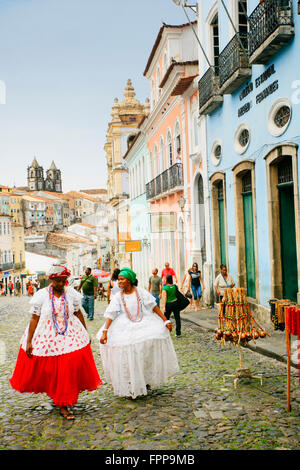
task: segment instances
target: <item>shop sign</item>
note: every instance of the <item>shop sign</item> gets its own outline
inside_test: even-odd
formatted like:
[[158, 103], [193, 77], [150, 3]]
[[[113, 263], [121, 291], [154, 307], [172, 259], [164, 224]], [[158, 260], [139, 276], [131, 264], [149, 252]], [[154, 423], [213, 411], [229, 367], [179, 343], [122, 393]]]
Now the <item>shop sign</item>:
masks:
[[[263, 91], [256, 95], [255, 102], [256, 104], [260, 104], [263, 100], [276, 91], [280, 87], [277, 79], [273, 83], [266, 87]], [[263, 72], [259, 77], [255, 79], [255, 88], [258, 88], [274, 74], [276, 73], [275, 66], [273, 63], [268, 69]], [[239, 96], [240, 101], [244, 100], [249, 94], [253, 92], [254, 88], [253, 82], [249, 83], [242, 91]], [[253, 104], [251, 100], [238, 109], [238, 117], [241, 117], [248, 112], [249, 112]]]
[[141, 250], [141, 241], [139, 240], [133, 240], [129, 241], [125, 241], [125, 251], [128, 252], [140, 252]]

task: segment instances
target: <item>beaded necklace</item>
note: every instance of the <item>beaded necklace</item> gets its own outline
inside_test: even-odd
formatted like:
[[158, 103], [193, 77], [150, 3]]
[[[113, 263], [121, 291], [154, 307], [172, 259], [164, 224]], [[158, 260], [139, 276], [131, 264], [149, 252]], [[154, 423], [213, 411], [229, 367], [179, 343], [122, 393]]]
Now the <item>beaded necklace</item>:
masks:
[[137, 311], [136, 315], [132, 315], [129, 311], [126, 305], [126, 304], [123, 290], [121, 293], [121, 300], [126, 314], [129, 319], [134, 322], [139, 322], [142, 320], [143, 316], [142, 313], [140, 318], [140, 312], [142, 312], [142, 309], [140, 308], [141, 304], [141, 301], [137, 291], [137, 289], [135, 289], [135, 292], [137, 300]]
[[[68, 314], [68, 304], [66, 299], [65, 290], [63, 293], [60, 298], [60, 303], [59, 312], [56, 312], [55, 306], [55, 302], [53, 290], [53, 285], [51, 284], [49, 288], [49, 295], [51, 303], [51, 310], [53, 322], [56, 333], [57, 334], [61, 335], [65, 335], [67, 334], [68, 322], [69, 315]], [[64, 325], [63, 329], [60, 329], [57, 319], [57, 315], [63, 310], [64, 321]]]

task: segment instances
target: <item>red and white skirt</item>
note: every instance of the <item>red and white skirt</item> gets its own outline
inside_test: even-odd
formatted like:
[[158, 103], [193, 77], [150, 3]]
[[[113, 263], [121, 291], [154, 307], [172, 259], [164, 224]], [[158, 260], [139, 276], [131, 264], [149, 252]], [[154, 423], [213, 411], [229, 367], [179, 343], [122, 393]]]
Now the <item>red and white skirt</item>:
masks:
[[77, 403], [79, 393], [86, 390], [92, 391], [98, 388], [102, 383], [96, 367], [90, 344], [83, 348], [66, 354], [55, 356], [35, 356], [29, 358], [23, 348], [20, 348], [16, 363], [15, 369], [10, 380], [11, 387], [22, 393], [26, 392], [31, 393], [46, 393], [53, 401], [56, 406], [72, 406]]

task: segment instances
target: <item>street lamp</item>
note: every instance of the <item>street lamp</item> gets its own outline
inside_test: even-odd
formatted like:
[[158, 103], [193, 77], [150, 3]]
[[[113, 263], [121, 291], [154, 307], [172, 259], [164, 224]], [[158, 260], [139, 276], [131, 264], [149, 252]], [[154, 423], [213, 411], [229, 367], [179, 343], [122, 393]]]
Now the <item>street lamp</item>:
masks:
[[177, 201], [178, 204], [181, 210], [182, 212], [184, 208], [186, 203], [186, 199], [182, 196], [180, 196]]

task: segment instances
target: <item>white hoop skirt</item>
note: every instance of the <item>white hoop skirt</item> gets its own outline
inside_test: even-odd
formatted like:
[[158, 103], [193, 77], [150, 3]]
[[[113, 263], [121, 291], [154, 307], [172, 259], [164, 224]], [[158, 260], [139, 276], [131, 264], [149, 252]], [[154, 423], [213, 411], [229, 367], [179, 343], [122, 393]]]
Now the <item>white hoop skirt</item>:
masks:
[[[114, 394], [121, 397], [130, 396], [134, 398], [141, 395], [147, 395], [147, 386], [156, 387], [166, 383], [170, 377], [178, 373], [179, 369], [176, 355], [169, 331], [160, 317], [152, 311], [156, 304], [154, 297], [146, 289], [137, 288], [142, 304], [143, 319], [139, 322], [131, 322], [124, 311], [119, 292], [114, 296], [104, 315], [105, 319], [110, 317], [113, 321], [108, 329], [106, 345], [100, 344], [100, 352], [105, 374], [106, 381], [113, 386]], [[135, 314], [137, 303], [135, 294], [125, 295], [126, 306], [131, 313]], [[99, 341], [102, 335], [103, 326], [96, 335]]]

